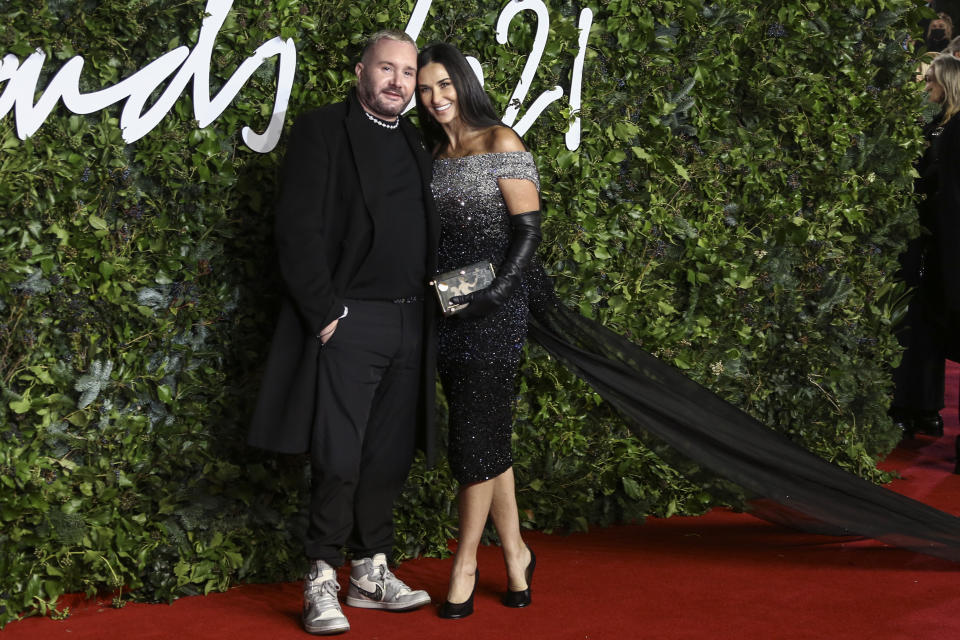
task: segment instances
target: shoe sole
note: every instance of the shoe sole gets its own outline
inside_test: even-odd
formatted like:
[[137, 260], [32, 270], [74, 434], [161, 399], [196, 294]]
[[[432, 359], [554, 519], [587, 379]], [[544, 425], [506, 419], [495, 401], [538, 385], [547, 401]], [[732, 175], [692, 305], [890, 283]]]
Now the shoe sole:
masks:
[[349, 622], [346, 621], [338, 626], [316, 627], [312, 627], [306, 624], [303, 625], [306, 632], [312, 635], [333, 635], [348, 632], [350, 628]]
[[346, 605], [358, 608], [375, 609], [393, 611], [407, 611], [419, 608], [431, 602], [429, 595], [417, 601], [406, 603], [386, 603], [358, 597], [351, 596], [347, 596], [345, 600]]

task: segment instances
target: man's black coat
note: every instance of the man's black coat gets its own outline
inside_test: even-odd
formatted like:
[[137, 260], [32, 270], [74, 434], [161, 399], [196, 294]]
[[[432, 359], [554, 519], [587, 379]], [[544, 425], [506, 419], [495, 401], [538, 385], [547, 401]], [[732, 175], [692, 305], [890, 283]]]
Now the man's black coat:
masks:
[[[317, 360], [321, 352], [318, 333], [344, 311], [343, 293], [370, 250], [374, 221], [370, 212], [389, 205], [383, 202], [376, 175], [371, 174], [377, 149], [361, 143], [363, 128], [371, 126], [353, 91], [346, 101], [320, 108], [298, 117], [289, 135], [276, 214], [275, 232], [280, 266], [286, 290], [248, 438], [250, 445], [282, 453], [303, 453], [310, 450], [316, 397]], [[422, 385], [418, 415], [418, 445], [431, 463], [435, 455], [434, 431], [435, 358], [434, 307], [428, 297], [424, 325]], [[431, 158], [414, 126], [401, 117], [400, 129], [410, 145], [421, 177], [427, 217], [427, 274], [435, 274], [439, 224], [430, 191]]]

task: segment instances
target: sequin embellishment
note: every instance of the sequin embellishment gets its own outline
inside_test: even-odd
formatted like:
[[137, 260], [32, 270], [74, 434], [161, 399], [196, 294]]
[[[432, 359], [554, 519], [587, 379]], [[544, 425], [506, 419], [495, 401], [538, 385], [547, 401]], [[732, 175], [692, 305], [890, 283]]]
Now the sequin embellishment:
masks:
[[[498, 476], [512, 465], [511, 440], [514, 385], [527, 330], [527, 288], [525, 284], [515, 292], [504, 306], [491, 315], [477, 319], [445, 318], [440, 321], [438, 341], [438, 368], [449, 408], [449, 433], [448, 458], [455, 476], [462, 485]], [[510, 240], [509, 214], [497, 182], [501, 178], [528, 179], [539, 188], [539, 177], [530, 152], [509, 152], [476, 155], [435, 161], [432, 188], [441, 222], [439, 271], [445, 271], [485, 259], [497, 265], [502, 261]]]

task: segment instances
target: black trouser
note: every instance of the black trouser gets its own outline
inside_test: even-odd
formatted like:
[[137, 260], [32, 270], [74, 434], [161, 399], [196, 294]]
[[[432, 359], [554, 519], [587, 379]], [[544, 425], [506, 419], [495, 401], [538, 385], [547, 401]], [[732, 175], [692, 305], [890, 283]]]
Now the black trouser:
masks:
[[936, 412], [944, 407], [945, 348], [942, 336], [923, 298], [919, 292], [911, 302], [904, 320], [904, 326], [897, 331], [898, 339], [905, 350], [902, 354], [900, 366], [893, 371], [894, 391], [892, 408], [898, 410]]
[[415, 445], [416, 410], [420, 393], [421, 340], [423, 327], [423, 302], [404, 303], [346, 300], [349, 311], [319, 355], [316, 413], [311, 451], [311, 501], [305, 549], [308, 558], [321, 559], [336, 567], [344, 563], [342, 548], [347, 545], [354, 557], [370, 557], [379, 552], [390, 554], [393, 543], [392, 509], [412, 464]]

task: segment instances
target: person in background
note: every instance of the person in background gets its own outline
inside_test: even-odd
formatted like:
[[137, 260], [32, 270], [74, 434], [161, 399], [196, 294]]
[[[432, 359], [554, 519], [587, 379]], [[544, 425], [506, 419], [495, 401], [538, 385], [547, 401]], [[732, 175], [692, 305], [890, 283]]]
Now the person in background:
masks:
[[942, 52], [943, 53], [951, 55], [960, 58], [960, 36], [958, 36], [953, 38], [947, 46]]
[[304, 583], [303, 626], [311, 634], [343, 633], [351, 627], [339, 605], [336, 568], [344, 563], [343, 547], [352, 552], [350, 586], [346, 604], [356, 607], [397, 611], [413, 609], [430, 602], [429, 593], [409, 588], [389, 570], [386, 559], [393, 547], [393, 507], [411, 466], [418, 434], [429, 461], [432, 457], [434, 401], [433, 316], [424, 309], [427, 274], [435, 272], [437, 223], [429, 187], [431, 162], [417, 130], [400, 115], [412, 97], [416, 76], [417, 47], [406, 33], [384, 30], [372, 35], [355, 69], [358, 84], [345, 101], [308, 112], [297, 119], [290, 134], [276, 214], [276, 247], [286, 291], [248, 440], [254, 446], [284, 453], [310, 452], [311, 492], [305, 547], [310, 566]]
[[945, 12], [940, 11], [936, 19], [931, 20], [927, 27], [925, 34], [925, 43], [928, 51], [935, 52], [940, 52], [944, 50], [949, 43], [953, 36], [953, 23], [951, 17]]
[[960, 338], [956, 333], [960, 319], [960, 261], [957, 249], [960, 244], [960, 115], [960, 59], [948, 54], [941, 54], [935, 58], [925, 72], [925, 88], [929, 101], [941, 106], [940, 112], [923, 130], [927, 146], [917, 165], [919, 176], [915, 182], [915, 191], [919, 195], [918, 214], [923, 231], [921, 236], [911, 241], [901, 259], [901, 275], [915, 291], [898, 337], [905, 349], [900, 366], [894, 372], [895, 389], [890, 415], [909, 438], [916, 433], [938, 436], [943, 434], [943, 421], [939, 413], [944, 405], [944, 359], [950, 355], [958, 358]]

